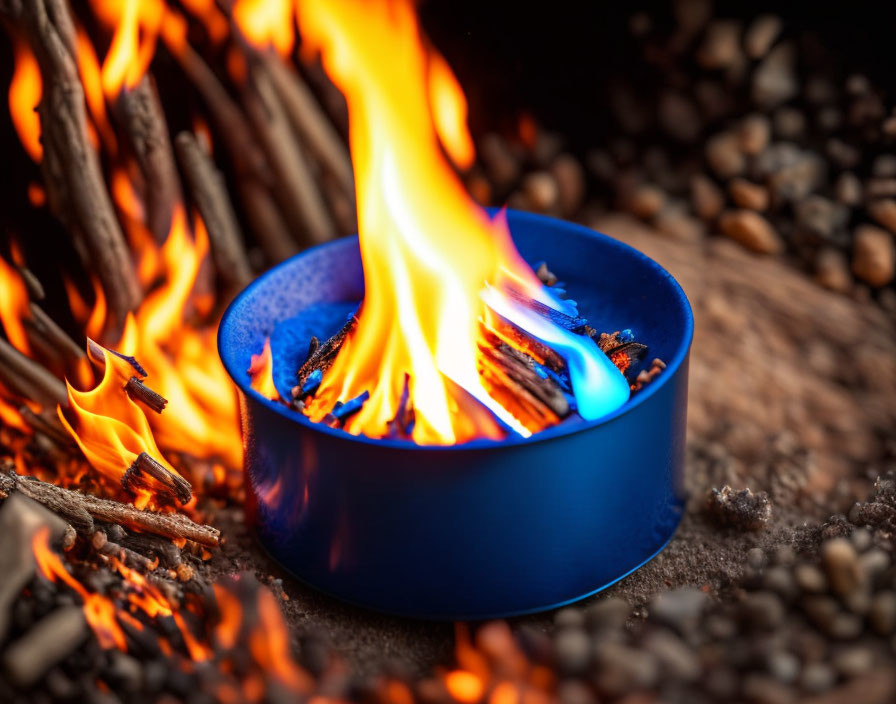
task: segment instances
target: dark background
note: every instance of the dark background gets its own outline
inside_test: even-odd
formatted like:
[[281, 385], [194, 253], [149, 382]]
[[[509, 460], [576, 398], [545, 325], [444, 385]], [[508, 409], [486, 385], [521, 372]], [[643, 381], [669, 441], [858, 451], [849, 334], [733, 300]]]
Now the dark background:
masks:
[[[665, 33], [673, 24], [673, 1], [636, 3], [621, 1], [570, 2], [566, 0], [532, 3], [497, 3], [478, 0], [427, 0], [420, 5], [424, 28], [454, 68], [470, 99], [473, 131], [503, 126], [514, 117], [509, 110], [527, 109], [543, 124], [562, 133], [576, 146], [599, 144], [608, 124], [606, 88], [613, 76], [628, 75], [639, 50], [631, 35], [630, 18], [640, 11], [649, 14], [655, 33]], [[864, 72], [891, 95], [896, 91], [896, 13], [891, 2], [855, 2], [716, 2], [714, 16], [750, 19], [768, 11], [784, 19], [786, 34], [798, 38], [806, 51], [827, 53], [832, 73]], [[643, 76], [648, 91], [654, 76]]]

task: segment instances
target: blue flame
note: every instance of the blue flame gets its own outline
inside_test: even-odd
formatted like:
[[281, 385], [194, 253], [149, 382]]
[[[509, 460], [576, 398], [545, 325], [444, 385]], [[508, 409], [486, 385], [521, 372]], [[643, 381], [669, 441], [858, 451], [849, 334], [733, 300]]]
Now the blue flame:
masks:
[[[514, 298], [504, 295], [494, 288], [488, 287], [483, 290], [484, 301], [494, 312], [528, 333], [553, 349], [566, 360], [570, 382], [578, 412], [585, 420], [594, 420], [610, 413], [624, 404], [630, 396], [630, 387], [625, 377], [590, 336], [575, 333], [555, 323]], [[575, 307], [569, 305], [569, 301], [557, 300], [545, 290], [544, 292], [557, 309], [572, 315]]]

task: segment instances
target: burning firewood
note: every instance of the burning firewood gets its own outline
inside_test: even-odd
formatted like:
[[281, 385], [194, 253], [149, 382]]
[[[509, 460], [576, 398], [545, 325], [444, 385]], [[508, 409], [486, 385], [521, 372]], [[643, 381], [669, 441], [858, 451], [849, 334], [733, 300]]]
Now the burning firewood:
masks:
[[7, 474], [0, 474], [0, 490], [7, 493], [18, 491], [65, 518], [81, 535], [92, 535], [95, 531], [94, 520], [120, 525], [175, 540], [189, 540], [208, 547], [217, 547], [220, 542], [220, 531], [213, 527], [196, 523], [184, 515], [176, 513], [161, 513], [138, 509], [130, 505], [63, 488], [31, 477], [23, 477], [11, 472]]

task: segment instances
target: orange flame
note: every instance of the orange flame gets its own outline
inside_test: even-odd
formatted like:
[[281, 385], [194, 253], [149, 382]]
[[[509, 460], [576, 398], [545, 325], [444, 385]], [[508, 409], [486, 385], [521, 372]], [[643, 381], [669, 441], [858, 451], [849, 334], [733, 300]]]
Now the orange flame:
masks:
[[292, 0], [235, 0], [232, 11], [233, 19], [247, 40], [256, 47], [263, 49], [271, 47], [284, 56], [291, 52], [295, 41]]
[[[67, 383], [69, 404], [76, 423], [71, 425], [62, 410], [58, 409], [59, 418], [81, 449], [88, 461], [98, 472], [117, 483], [141, 453], [146, 452], [176, 476], [176, 471], [165, 459], [157, 445], [144, 412], [124, 391], [124, 386], [130, 378], [139, 374], [130, 363], [102, 349], [105, 368], [103, 378], [96, 388], [86, 392], [77, 390]], [[141, 486], [135, 488], [135, 505], [142, 508], [153, 498], [153, 492]]]
[[31, 317], [27, 289], [19, 273], [0, 256], [0, 290], [2, 294], [0, 298], [0, 322], [10, 343], [23, 354], [30, 355], [31, 349], [23, 321]]
[[257, 355], [252, 355], [248, 373], [251, 379], [251, 387], [267, 398], [274, 400], [279, 399], [279, 393], [274, 385], [273, 376], [273, 363], [270, 343], [270, 339], [266, 337], [262, 352]]
[[69, 573], [57, 555], [49, 546], [49, 529], [43, 526], [34, 535], [32, 545], [37, 565], [44, 576], [54, 582], [59, 579], [80, 595], [83, 601], [83, 609], [86, 619], [93, 630], [101, 647], [105, 649], [115, 647], [126, 651], [126, 642], [124, 633], [116, 620], [116, 607], [111, 600], [100, 594], [90, 592]]
[[[164, 460], [159, 448], [203, 459], [218, 460], [231, 469], [241, 467], [242, 449], [234, 389], [217, 356], [214, 327], [193, 327], [185, 322], [185, 314], [196, 301], [194, 286], [208, 251], [208, 240], [200, 220], [195, 239], [191, 237], [182, 206], [175, 209], [169, 236], [160, 250], [151, 239], [145, 240], [139, 270], [144, 270], [146, 260], [152, 262], [144, 273], [148, 281], [161, 272], [163, 281], [147, 295], [137, 312], [127, 317], [121, 338], [109, 347], [138, 360], [147, 373], [150, 387], [169, 401], [168, 411], [148, 417], [120, 388], [135, 371], [116, 355], [105, 354], [107, 364], [103, 382], [88, 392], [69, 391], [78, 426], [72, 431], [93, 466], [106, 476], [117, 480], [139, 453], [145, 451], [158, 460]], [[107, 304], [101, 288], [95, 283], [96, 303], [85, 325], [91, 336], [103, 330]], [[142, 215], [142, 207], [127, 181], [125, 174], [116, 181], [117, 199], [135, 215]], [[74, 314], [83, 321], [85, 304], [72, 283], [65, 282]], [[145, 491], [139, 498], [144, 504], [150, 497]]]
[[36, 109], [42, 97], [42, 79], [36, 58], [24, 40], [15, 39], [14, 44], [15, 69], [9, 89], [9, 105], [13, 123], [23, 145], [31, 158], [36, 162], [41, 162], [42, 152], [40, 119]]
[[347, 431], [381, 437], [398, 409], [405, 373], [410, 374], [410, 395], [416, 418], [412, 437], [418, 443], [451, 444], [479, 437], [502, 437], [505, 431], [493, 414], [525, 436], [528, 431], [486, 391], [476, 369], [480, 321], [487, 316], [482, 289], [511, 283], [534, 299], [540, 297], [541, 284], [516, 253], [505, 225], [490, 221], [469, 197], [442, 153], [442, 148], [460, 165], [470, 164], [473, 148], [464, 122], [467, 104], [446, 62], [423, 44], [412, 2], [366, 3], [342, 0], [302, 2], [296, 5], [306, 53], [320, 51], [326, 71], [345, 94], [349, 106], [351, 151], [356, 176], [360, 239], [366, 293], [355, 332], [349, 337], [305, 412], [314, 420], [321, 420], [337, 401], [344, 402], [369, 390], [371, 398], [344, 425]]

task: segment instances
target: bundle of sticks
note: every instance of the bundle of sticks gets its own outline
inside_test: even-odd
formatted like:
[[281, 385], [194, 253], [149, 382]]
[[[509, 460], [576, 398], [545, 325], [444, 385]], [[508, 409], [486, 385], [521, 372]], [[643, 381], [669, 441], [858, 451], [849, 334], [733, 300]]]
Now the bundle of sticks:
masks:
[[[319, 69], [309, 68], [322, 103], [290, 60], [248, 44], [234, 27], [229, 48], [244, 60], [245, 75], [232, 79], [224, 66], [212, 66], [191, 44], [169, 45], [157, 51], [163, 62], [172, 59], [181, 71], [165, 73], [165, 79], [183, 82], [172, 90], [184, 92], [191, 85], [203, 106], [197, 123], [210, 124], [222, 165], [215, 162], [206, 130], [184, 131], [171, 137], [154, 75], [147, 73], [134, 87], [124, 87], [110, 105], [109, 115], [119, 148], [114, 154], [95, 145], [96, 117], [88, 107], [80, 62], [78, 31], [93, 23], [75, 18], [67, 0], [0, 0], [0, 18], [13, 38], [25, 42], [39, 64], [43, 92], [39, 105], [42, 150], [41, 169], [49, 209], [68, 231], [87, 273], [98, 278], [107, 306], [106, 337], [116, 340], [128, 313], [137, 309], [147, 293], [137, 273], [137, 253], [130, 249], [124, 214], [114, 204], [109, 174], [125, 162], [142, 199], [145, 227], [159, 244], [166, 240], [176, 208], [191, 205], [200, 215], [208, 235], [213, 275], [217, 282], [217, 310], [253, 277], [253, 264], [276, 263], [308, 245], [355, 230], [353, 174], [347, 146], [334, 122], [344, 121], [340, 95]], [[84, 343], [76, 340], [48, 314], [54, 304], [45, 304], [43, 286], [22, 261], [17, 272], [27, 287], [29, 314], [23, 324], [30, 351], [28, 357], [0, 337], [0, 386], [13, 397], [37, 402], [44, 410], [36, 412], [23, 403], [19, 413], [45, 444], [65, 454], [75, 447], [53, 411], [68, 404], [63, 377], [75, 379], [85, 360]], [[146, 390], [137, 377], [127, 392], [156, 412], [164, 400]], [[328, 114], [321, 105], [338, 106]], [[223, 56], [223, 51], [208, 51], [206, 55]], [[199, 280], [196, 288], [215, 285]]]

